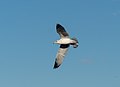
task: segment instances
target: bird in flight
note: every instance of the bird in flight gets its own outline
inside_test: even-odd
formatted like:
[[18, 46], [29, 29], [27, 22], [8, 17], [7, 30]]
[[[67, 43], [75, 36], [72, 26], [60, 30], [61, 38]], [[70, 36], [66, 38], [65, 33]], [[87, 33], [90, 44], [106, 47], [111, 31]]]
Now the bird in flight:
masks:
[[70, 38], [69, 35], [64, 28], [64, 27], [59, 24], [56, 24], [56, 30], [60, 37], [61, 38], [53, 43], [61, 45], [60, 46], [60, 47], [57, 53], [54, 66], [53, 68], [55, 69], [59, 67], [62, 63], [65, 55], [68, 50], [69, 46], [71, 45], [74, 47], [72, 48], [77, 48], [78, 46], [78, 40], [75, 38]]

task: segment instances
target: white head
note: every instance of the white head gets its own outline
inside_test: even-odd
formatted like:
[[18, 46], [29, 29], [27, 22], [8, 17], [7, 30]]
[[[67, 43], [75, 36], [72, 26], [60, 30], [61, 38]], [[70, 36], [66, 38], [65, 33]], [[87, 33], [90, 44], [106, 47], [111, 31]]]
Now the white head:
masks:
[[52, 43], [56, 44], [59, 44], [59, 40], [57, 40]]

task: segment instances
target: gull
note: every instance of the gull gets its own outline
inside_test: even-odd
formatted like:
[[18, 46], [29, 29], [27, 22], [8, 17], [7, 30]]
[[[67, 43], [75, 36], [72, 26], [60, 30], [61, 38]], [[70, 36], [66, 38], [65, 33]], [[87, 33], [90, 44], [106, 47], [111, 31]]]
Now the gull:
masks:
[[78, 40], [75, 38], [70, 38], [68, 33], [66, 31], [64, 27], [59, 24], [56, 24], [56, 30], [60, 37], [61, 38], [53, 43], [55, 44], [59, 44], [60, 46], [60, 47], [57, 53], [54, 66], [53, 68], [55, 69], [59, 67], [62, 63], [66, 53], [67, 52], [70, 45], [74, 46], [73, 47], [73, 48], [77, 48], [78, 46]]

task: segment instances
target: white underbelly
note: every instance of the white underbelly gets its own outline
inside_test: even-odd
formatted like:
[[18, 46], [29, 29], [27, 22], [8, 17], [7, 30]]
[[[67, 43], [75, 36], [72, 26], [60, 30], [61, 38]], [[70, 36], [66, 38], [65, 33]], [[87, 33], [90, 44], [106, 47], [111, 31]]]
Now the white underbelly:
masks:
[[70, 44], [72, 40], [68, 38], [61, 38], [59, 41], [60, 44]]

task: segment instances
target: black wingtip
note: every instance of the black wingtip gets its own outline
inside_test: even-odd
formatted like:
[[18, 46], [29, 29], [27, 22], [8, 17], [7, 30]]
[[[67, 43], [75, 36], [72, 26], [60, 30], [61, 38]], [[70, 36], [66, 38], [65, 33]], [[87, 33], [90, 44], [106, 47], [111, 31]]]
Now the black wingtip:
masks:
[[56, 24], [56, 28], [59, 29], [57, 28], [63, 27], [59, 24]]
[[55, 69], [59, 67], [60, 65], [57, 64], [57, 62], [55, 62], [53, 69]]
[[56, 26], [61, 26], [61, 24], [57, 23]]

